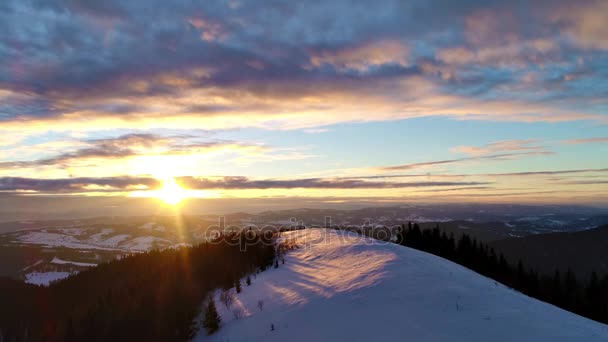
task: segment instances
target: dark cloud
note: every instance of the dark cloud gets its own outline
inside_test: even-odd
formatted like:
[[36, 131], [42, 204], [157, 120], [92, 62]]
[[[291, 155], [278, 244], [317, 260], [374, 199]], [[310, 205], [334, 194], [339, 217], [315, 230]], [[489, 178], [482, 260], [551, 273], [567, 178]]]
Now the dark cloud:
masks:
[[[231, 1], [210, 0], [144, 1], [8, 0], [0, 8], [0, 88], [20, 95], [2, 104], [0, 120], [49, 117], [90, 110], [122, 117], [151, 110], [136, 100], [147, 96], [172, 96], [186, 89], [223, 90], [265, 98], [270, 96], [280, 98], [339, 90], [364, 94], [376, 90], [378, 79], [415, 76], [427, 78], [445, 92], [485, 99], [525, 98], [531, 102], [545, 99], [548, 88], [552, 97], [573, 98], [573, 94], [588, 92], [587, 82], [606, 84], [608, 74], [581, 70], [580, 64], [604, 61], [600, 31], [582, 37], [578, 29], [587, 12], [602, 4], [592, 0], [581, 0], [571, 11], [572, 3], [566, 0], [518, 2], [469, 0], [456, 2], [447, 0], [417, 1], [382, 0], [378, 2], [326, 1]], [[374, 54], [361, 52], [381, 41], [401, 42], [409, 52], [407, 60]], [[189, 103], [182, 109], [200, 115], [211, 115], [228, 109], [249, 109]], [[539, 83], [524, 89], [519, 84], [527, 72], [540, 73]], [[475, 55], [439, 53], [457, 47]], [[567, 81], [569, 86], [555, 88], [554, 74]], [[324, 58], [318, 67], [307, 67], [319, 53]], [[186, 82], [182, 84], [162, 81], [169, 74]], [[602, 91], [594, 90], [594, 96], [606, 94], [605, 86]], [[101, 98], [105, 104], [92, 103]], [[209, 70], [202, 75], [194, 71]], [[352, 60], [362, 57], [368, 61]]]
[[489, 183], [477, 182], [374, 182], [359, 180], [329, 179], [315, 178], [300, 179], [280, 180], [253, 180], [246, 177], [201, 178], [193, 177], [181, 177], [177, 181], [185, 187], [193, 189], [292, 189], [301, 188], [324, 189], [375, 189], [424, 187], [447, 186], [480, 185]]
[[[231, 190], [254, 189], [348, 189], [378, 189], [432, 187], [457, 186], [468, 186], [490, 184], [486, 182], [372, 182], [356, 180], [322, 179], [318, 178], [279, 180], [268, 179], [262, 180], [256, 180], [245, 177], [219, 177], [221, 178], [188, 177], [178, 177], [176, 181], [185, 188], [196, 190], [214, 189]], [[159, 180], [149, 177], [81, 177], [57, 179], [41, 179], [14, 177], [6, 177], [0, 178], [0, 191], [31, 191], [45, 193], [96, 192], [133, 190], [137, 187], [145, 186], [147, 190], [157, 188], [162, 184]]]
[[[103, 187], [107, 187], [114, 191], [126, 190], [133, 187], [140, 186], [145, 186], [151, 188], [159, 187], [159, 181], [153, 178], [127, 177], [111, 177], [93, 178], [85, 177], [58, 179], [40, 179], [16, 177], [2, 177], [0, 180], [0, 191], [31, 191], [47, 193], [85, 192], [96, 191], [91, 189], [90, 186]], [[98, 190], [103, 192], [103, 189]]]

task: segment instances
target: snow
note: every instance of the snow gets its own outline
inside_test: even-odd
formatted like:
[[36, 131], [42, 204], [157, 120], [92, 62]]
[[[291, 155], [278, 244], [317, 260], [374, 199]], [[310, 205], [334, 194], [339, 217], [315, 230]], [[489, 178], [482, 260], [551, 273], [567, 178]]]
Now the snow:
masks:
[[29, 232], [18, 237], [17, 239], [22, 243], [41, 245], [49, 247], [65, 247], [75, 249], [107, 249], [105, 248], [90, 244], [85, 241], [78, 240], [75, 236], [55, 233], [51, 233], [43, 231], [37, 231], [35, 232]]
[[130, 235], [126, 234], [119, 234], [121, 235], [116, 235], [104, 240], [99, 242], [99, 245], [110, 247], [118, 247], [120, 243], [130, 238]]
[[[295, 239], [301, 247], [286, 255], [286, 263], [257, 275], [250, 287], [243, 284], [243, 292], [236, 295], [234, 303], [229, 310], [216, 298], [216, 303], [222, 319], [222, 327], [218, 332], [208, 337], [202, 328], [195, 340], [228, 341], [394, 341], [399, 340], [430, 341], [608, 341], [608, 326], [584, 318], [526, 296], [451, 262], [429, 254], [398, 245], [385, 243], [362, 237], [354, 233], [321, 229], [311, 229], [284, 233], [282, 239]], [[237, 308], [243, 317], [235, 320], [233, 312]], [[258, 308], [258, 301], [263, 301], [263, 311]]]
[[[123, 250], [133, 252], [138, 252], [147, 251], [157, 246], [162, 247], [167, 247], [176, 243], [172, 241], [152, 236], [144, 236], [134, 237], [128, 234], [124, 234], [110, 235], [115, 233], [114, 229], [110, 228], [105, 228], [98, 233], [91, 235], [86, 238], [78, 238], [84, 234], [72, 235], [43, 231], [39, 231], [27, 232], [15, 238], [21, 243], [40, 245], [50, 247], [64, 247], [74, 249], [118, 250]], [[156, 226], [155, 230], [166, 229], [161, 226]]]
[[26, 279], [25, 282], [30, 284], [48, 286], [51, 282], [66, 278], [72, 274], [69, 272], [33, 272], [25, 275]]
[[166, 247], [173, 244], [173, 242], [169, 240], [155, 237], [151, 236], [147, 236], [143, 237], [138, 237], [125, 243], [120, 246], [126, 250], [135, 251], [147, 251], [153, 249], [155, 246]]
[[87, 231], [80, 228], [62, 228], [58, 229], [64, 234], [71, 235], [80, 236], [78, 235], [82, 235]]
[[94, 263], [77, 262], [65, 260], [59, 259], [61, 258], [54, 257], [51, 262], [51, 263], [55, 264], [59, 264], [64, 265], [69, 264], [78, 266], [89, 267], [94, 267], [98, 265]]
[[114, 229], [110, 228], [104, 228], [99, 233], [92, 235], [89, 237], [89, 241], [94, 242], [92, 243], [97, 243], [104, 240], [106, 237], [114, 232]]
[[163, 226], [153, 222], [149, 222], [140, 226], [139, 228], [145, 230], [152, 230], [154, 231], [165, 232], [166, 230], [167, 229]]

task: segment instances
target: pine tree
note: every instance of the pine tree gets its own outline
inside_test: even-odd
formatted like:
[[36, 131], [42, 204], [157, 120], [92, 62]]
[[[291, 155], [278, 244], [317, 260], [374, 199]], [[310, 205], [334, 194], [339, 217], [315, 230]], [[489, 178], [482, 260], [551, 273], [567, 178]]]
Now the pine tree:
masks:
[[219, 329], [219, 325], [221, 321], [221, 318], [218, 313], [214, 300], [210, 298], [205, 315], [203, 325], [209, 334], [213, 334], [215, 332]]
[[249, 275], [246, 277], [246, 285], [249, 286], [251, 285], [251, 279]]
[[235, 283], [235, 288], [237, 293], [240, 293], [241, 291], [241, 282], [238, 278]]

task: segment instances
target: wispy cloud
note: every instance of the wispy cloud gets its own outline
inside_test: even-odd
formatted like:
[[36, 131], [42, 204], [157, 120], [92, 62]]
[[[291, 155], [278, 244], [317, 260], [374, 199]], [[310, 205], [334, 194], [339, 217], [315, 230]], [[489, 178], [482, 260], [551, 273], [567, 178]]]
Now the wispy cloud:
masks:
[[493, 154], [501, 152], [533, 151], [538, 152], [545, 152], [546, 150], [544, 146], [539, 145], [537, 140], [508, 140], [506, 141], [501, 141], [489, 143], [483, 146], [459, 146], [452, 148], [453, 152], [463, 153], [468, 155], [477, 156]]
[[[260, 180], [243, 177], [194, 177], [188, 176], [176, 178], [177, 182], [185, 188], [195, 190], [232, 190], [255, 189], [261, 190], [268, 189], [389, 189], [435, 187], [456, 186], [468, 186], [490, 184], [486, 182], [373, 182], [357, 180], [323, 179], [318, 178], [298, 179], [266, 179]], [[47, 193], [55, 193], [115, 191], [115, 192], [151, 190], [160, 186], [160, 181], [151, 177], [136, 177], [123, 176], [119, 177], [82, 177], [55, 179], [42, 179], [15, 177], [6, 177], [0, 178], [0, 191], [25, 191]]]
[[565, 141], [566, 144], [579, 144], [598, 143], [608, 143], [608, 137], [595, 137], [593, 138], [584, 138], [568, 140]]
[[384, 171], [393, 171], [408, 170], [440, 165], [475, 161], [492, 160], [506, 160], [515, 158], [519, 158], [527, 156], [545, 156], [554, 154], [553, 152], [545, 151], [533, 152], [505, 153], [490, 155], [485, 155], [473, 157], [469, 157], [426, 162], [405, 164], [399, 165], [380, 167], [379, 170]]
[[374, 182], [359, 180], [329, 179], [316, 178], [300, 179], [274, 180], [256, 180], [245, 177], [202, 178], [192, 177], [182, 177], [177, 180], [186, 187], [194, 189], [295, 189], [300, 188], [323, 189], [375, 189], [398, 188], [433, 187], [472, 185], [489, 184], [481, 182]]
[[152, 188], [159, 186], [159, 181], [153, 178], [127, 177], [115, 177], [93, 178], [89, 177], [56, 179], [40, 179], [16, 177], [2, 177], [0, 180], [0, 191], [30, 191], [48, 193], [61, 193], [94, 191], [98, 192], [103, 190], [114, 191], [135, 190], [139, 187]]
[[[65, 167], [77, 162], [87, 160], [102, 160], [109, 161], [147, 155], [179, 155], [198, 154], [226, 150], [247, 153], [261, 153], [270, 149], [261, 145], [239, 143], [232, 141], [197, 141], [196, 137], [187, 135], [177, 136], [163, 136], [152, 134], [142, 134], [132, 133], [113, 138], [81, 141], [77, 146], [85, 145], [72, 152], [66, 152], [49, 158], [27, 161], [16, 161], [0, 162], [0, 169], [14, 169], [41, 166], [52, 166]], [[104, 166], [102, 161], [99, 166]]]

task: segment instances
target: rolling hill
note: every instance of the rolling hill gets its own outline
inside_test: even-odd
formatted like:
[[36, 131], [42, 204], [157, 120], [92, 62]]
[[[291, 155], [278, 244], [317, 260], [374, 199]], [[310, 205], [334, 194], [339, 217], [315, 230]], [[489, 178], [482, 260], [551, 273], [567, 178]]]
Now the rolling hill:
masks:
[[223, 305], [220, 294], [216, 293], [216, 301], [222, 320], [222, 326], [218, 332], [208, 337], [203, 329], [194, 340], [231, 341], [392, 341], [399, 340], [434, 341], [608, 341], [608, 326], [595, 322], [526, 296], [447, 260], [413, 249], [393, 244], [384, 243], [347, 232], [322, 229], [308, 229], [283, 233], [282, 239], [300, 246], [286, 255], [286, 262], [277, 268], [257, 275], [251, 286], [244, 286], [240, 294], [233, 293], [233, 304]]

